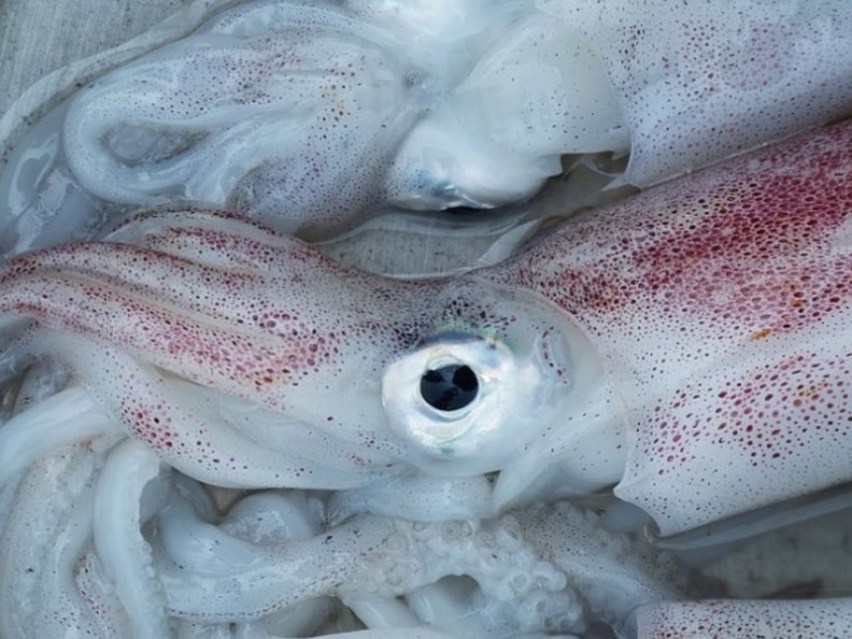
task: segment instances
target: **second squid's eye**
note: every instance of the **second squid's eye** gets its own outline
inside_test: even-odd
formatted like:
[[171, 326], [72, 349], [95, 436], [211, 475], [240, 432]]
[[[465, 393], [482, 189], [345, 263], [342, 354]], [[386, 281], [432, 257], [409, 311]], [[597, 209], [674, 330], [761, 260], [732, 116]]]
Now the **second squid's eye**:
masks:
[[420, 394], [424, 401], [437, 410], [448, 412], [459, 410], [469, 405], [476, 399], [479, 387], [477, 376], [469, 366], [453, 364], [425, 371], [420, 380]]

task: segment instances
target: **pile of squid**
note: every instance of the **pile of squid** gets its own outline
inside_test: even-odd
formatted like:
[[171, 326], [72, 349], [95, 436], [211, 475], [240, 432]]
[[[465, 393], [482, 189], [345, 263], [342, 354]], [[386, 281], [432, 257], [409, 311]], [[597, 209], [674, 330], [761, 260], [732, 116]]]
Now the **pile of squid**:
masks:
[[[852, 480], [852, 119], [852, 8], [843, 0], [783, 4], [736, 2], [709, 8], [650, 0], [627, 2], [329, 2], [262, 0], [216, 13], [192, 34], [99, 77], [65, 97], [12, 150], [0, 179], [0, 601], [0, 639], [47, 637], [230, 639], [321, 636], [361, 639], [554, 636], [584, 639], [839, 636], [852, 627], [852, 599], [736, 599], [665, 550], [665, 541], [764, 512], [777, 513]], [[570, 215], [501, 262], [448, 277], [394, 279], [338, 262], [307, 240], [330, 237], [381, 212], [536, 205], [535, 193], [570, 164], [605, 176], [610, 189], [633, 184], [641, 192]], [[621, 511], [633, 519], [626, 532], [613, 522]]]

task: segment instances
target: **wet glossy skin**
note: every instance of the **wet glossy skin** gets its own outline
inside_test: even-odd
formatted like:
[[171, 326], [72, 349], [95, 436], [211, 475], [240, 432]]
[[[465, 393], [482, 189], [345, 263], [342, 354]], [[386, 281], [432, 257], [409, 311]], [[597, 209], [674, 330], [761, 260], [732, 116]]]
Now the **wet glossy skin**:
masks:
[[[372, 627], [369, 639], [411, 637], [414, 630], [378, 627], [431, 623], [417, 637], [516, 635], [520, 632], [580, 632], [591, 618], [628, 631], [637, 605], [639, 633], [688, 637], [713, 623], [724, 636], [787, 631], [826, 635], [849, 624], [849, 602], [684, 604], [684, 576], [652, 550], [600, 531], [596, 518], [562, 503], [522, 509], [526, 501], [595, 491], [618, 483], [617, 494], [648, 509], [668, 533], [849, 478], [849, 134], [849, 126], [702, 174], [577, 220], [508, 264], [451, 281], [400, 284], [337, 266], [314, 251], [238, 216], [207, 211], [146, 213], [98, 243], [56, 249], [17, 259], [0, 277], [0, 371], [24, 380], [5, 387], [0, 434], [0, 634], [6, 639], [84, 634], [117, 638], [306, 636], [333, 614], [332, 594]], [[531, 194], [564, 152], [632, 149], [626, 179], [643, 185], [849, 109], [846, 2], [684, 6], [680, 15], [667, 2], [536, 3], [514, 14], [511, 3], [370, 2], [340, 9], [289, 2], [251, 2], [186, 40], [102, 79], [81, 93], [62, 129], [87, 190], [132, 206], [176, 199], [239, 206], [284, 231], [329, 233], [384, 199], [416, 208], [497, 204]], [[455, 411], [436, 409], [420, 392], [424, 372], [461, 365], [478, 377], [475, 398]], [[219, 505], [177, 470], [215, 486], [265, 490], [247, 496], [218, 491]], [[25, 170], [13, 182], [42, 204], [52, 192]], [[239, 30], [270, 7], [281, 11], [247, 38]], [[33, 234], [48, 246], [68, 230], [65, 217], [53, 233]], [[281, 87], [295, 75], [300, 100]], [[289, 488], [336, 489], [332, 497]], [[501, 471], [495, 486], [481, 473]]]
[[[618, 443], [622, 423], [628, 424], [626, 472], [616, 492], [648, 508], [668, 533], [847, 478], [825, 460], [846, 445], [848, 354], [842, 345], [848, 322], [849, 125], [840, 125], [651, 191], [607, 210], [584, 216], [504, 265], [448, 282], [402, 283], [363, 274], [330, 263], [308, 247], [238, 219], [212, 213], [158, 213], [127, 225], [114, 239], [139, 241], [140, 247], [106, 243], [76, 245], [27, 255], [9, 264], [2, 275], [5, 313], [38, 319], [6, 349], [23, 361], [33, 356], [67, 360], [104, 405], [122, 419], [128, 431], [184, 472], [218, 485], [333, 487], [356, 484], [411, 464], [441, 474], [468, 475], [511, 465], [503, 438], [510, 438], [514, 456], [553, 436], [567, 453], [565, 420], [577, 419], [589, 394], [587, 376], [614, 392], [599, 406], [611, 418], [604, 429]], [[531, 421], [536, 427], [519, 428], [522, 411], [508, 401], [492, 422], [480, 420], [439, 440], [426, 437], [429, 420], [409, 426], [405, 402], [418, 405], [417, 391], [401, 388], [400, 411], [387, 418], [378, 391], [386, 367], [441, 344], [442, 333], [471, 336], [471, 369], [483, 375], [477, 343], [507, 344], [497, 359], [521, 358], [549, 398]], [[290, 427], [246, 421], [213, 405], [227, 401], [256, 403], [268, 415], [285, 415]], [[768, 482], [754, 482], [727, 504], [708, 503], [709, 495], [724, 485], [736, 486], [753, 469]], [[213, 399], [206, 389], [216, 389], [240, 400]], [[777, 480], [795, 474], [795, 487]], [[316, 456], [316, 442], [322, 442], [324, 460]], [[432, 415], [436, 424], [456, 416]], [[520, 377], [495, 382], [517, 384]]]
[[[606, 214], [578, 220], [497, 271], [499, 281], [530, 287], [553, 300], [581, 324], [603, 355], [625, 402], [632, 432], [627, 471], [616, 493], [649, 509], [667, 533], [682, 529], [788, 494], [847, 479], [846, 473], [827, 460], [849, 445], [851, 352], [845, 347], [852, 302], [852, 255], [850, 251], [850, 125], [845, 123], [652, 190], [610, 208]], [[723, 493], [727, 504], [716, 504]]]
[[[551, 311], [542, 317], [533, 314], [543, 302], [499, 290], [485, 291], [472, 280], [438, 283], [400, 283], [371, 276], [334, 264], [300, 242], [279, 237], [246, 221], [215, 213], [194, 212], [148, 216], [116, 233], [156, 248], [109, 244], [83, 244], [36, 253], [16, 260], [6, 269], [10, 310], [43, 316], [46, 326], [72, 331], [76, 336], [31, 329], [9, 349], [25, 357], [59, 352], [84, 374], [105, 382], [93, 384], [134, 433], [183, 471], [216, 484], [259, 487], [268, 485], [340, 488], [389, 471], [413, 455], [408, 442], [388, 431], [378, 395], [384, 368], [427, 336], [455, 328], [505, 336], [554, 330], [562, 319]], [[292, 422], [291, 430], [271, 423], [242, 423], [234, 417], [223, 432], [221, 416], [188, 409], [210, 401], [204, 387], [219, 389], [270, 411], [267, 421], [282, 413]], [[295, 459], [288, 469], [279, 454], [261, 450], [250, 440], [287, 447]], [[200, 385], [191, 387], [165, 379], [150, 364]], [[299, 449], [294, 433], [304, 433], [304, 452]], [[483, 469], [493, 470], [495, 461], [486, 458]], [[124, 351], [142, 359], [146, 364], [133, 362]], [[230, 435], [234, 431], [248, 435], [249, 441]], [[315, 457], [321, 445], [325, 463]], [[219, 456], [227, 440], [229, 453]]]
[[459, 206], [487, 208], [530, 199], [548, 178], [562, 171], [561, 155], [604, 151], [631, 158], [622, 181], [644, 187], [847, 113], [852, 100], [846, 79], [852, 70], [848, 41], [852, 16], [845, 0], [815, 0], [776, 7], [744, 0], [713, 6], [688, 2], [674, 9], [664, 0], [620, 0], [604, 3], [536, 2], [304, 2], [265, 0], [245, 3], [214, 15], [197, 31], [95, 79], [80, 78], [80, 90], [11, 148], [0, 148], [9, 165], [0, 178], [0, 250], [16, 253], [57, 242], [59, 237], [91, 238], [104, 230], [103, 220], [136, 208], [176, 202], [240, 210], [282, 232], [312, 239], [331, 237], [390, 206], [432, 211]]
[[[73, 372], [68, 392], [100, 421], [61, 424], [43, 403], [19, 415], [3, 429], [53, 425], [73, 448], [27, 475], [18, 493], [7, 483], [0, 503], [11, 515], [5, 528], [7, 575], [0, 606], [26, 609], [29, 622], [57, 617], [31, 611], [32, 605], [74, 609], [74, 592], [91, 592], [106, 626], [127, 614], [138, 636], [159, 636], [169, 614], [205, 617], [204, 607], [243, 578], [271, 598], [261, 609], [253, 597], [233, 613], [240, 621], [269, 614], [305, 596], [346, 592], [364, 557], [378, 557], [377, 577], [391, 595], [394, 522], [381, 518], [354, 519], [333, 534], [334, 544], [311, 536], [294, 564], [287, 545], [264, 550], [224, 537], [204, 520], [205, 507], [197, 500], [187, 512], [170, 499], [170, 467], [212, 485], [246, 488], [353, 488], [401, 479], [438, 496], [436, 477], [465, 478], [500, 469], [493, 499], [496, 506], [566, 491], [582, 492], [617, 483], [616, 494], [647, 509], [666, 534], [849, 479], [849, 305], [852, 125], [844, 123], [735, 160], [578, 218], [507, 263], [453, 280], [413, 283], [387, 280], [333, 264], [313, 249], [233, 215], [201, 211], [167, 211], [139, 216], [102, 242], [55, 248], [14, 259], [0, 275], [7, 371], [15, 373], [35, 360], [66, 364]], [[412, 379], [449, 361], [470, 366], [486, 391], [462, 413], [427, 410]], [[17, 593], [11, 582], [46, 547], [60, 566], [76, 566], [82, 555], [102, 564], [113, 591], [91, 576], [72, 586], [40, 576], [25, 577], [26, 588]], [[146, 512], [163, 509], [162, 529], [175, 524], [179, 532], [152, 549], [139, 531]], [[214, 599], [184, 591], [187, 569], [205, 573]], [[192, 545], [201, 538], [236, 553], [223, 574], [217, 556]], [[69, 495], [60, 512], [46, 507], [38, 496], [64, 485]], [[570, 608], [555, 576], [545, 600]], [[473, 559], [469, 570], [486, 590], [497, 587]], [[262, 589], [280, 578], [302, 595]], [[532, 571], [546, 541], [523, 555]], [[551, 471], [569, 484], [553, 491]], [[541, 394], [510, 393], [524, 383]], [[816, 618], [832, 620], [836, 610], [819, 609]], [[703, 615], [686, 611], [682, 629]], [[98, 504], [98, 517], [88, 517], [89, 499]], [[442, 560], [455, 551], [429, 547]], [[132, 436], [110, 452], [123, 433]]]

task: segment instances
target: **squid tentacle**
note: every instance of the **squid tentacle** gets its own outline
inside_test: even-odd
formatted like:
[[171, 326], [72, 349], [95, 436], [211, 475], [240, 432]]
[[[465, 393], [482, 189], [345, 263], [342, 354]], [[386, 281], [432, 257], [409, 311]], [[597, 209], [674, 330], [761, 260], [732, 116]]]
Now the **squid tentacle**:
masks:
[[142, 247], [215, 268], [252, 272], [279, 272], [286, 274], [281, 264], [289, 262], [286, 258], [297, 245], [283, 243], [281, 235], [254, 220], [222, 210], [181, 208], [177, 209], [158, 209], [139, 213], [125, 221], [106, 236], [105, 240]]
[[576, 508], [566, 501], [551, 504], [532, 506], [517, 516], [524, 536], [544, 560], [552, 562], [567, 574], [568, 579], [585, 597], [595, 618], [604, 620], [614, 628], [629, 635], [632, 629], [634, 611], [641, 606], [654, 602], [683, 600], [694, 595], [692, 588], [693, 576], [670, 557], [659, 551], [649, 543], [609, 532], [600, 525], [598, 516], [591, 512]]
[[[146, 448], [129, 439], [116, 447], [110, 454], [98, 478], [92, 511], [92, 523], [95, 549], [107, 576], [114, 584], [119, 598], [130, 620], [134, 639], [160, 638], [168, 635], [168, 625], [165, 613], [165, 597], [155, 575], [151, 573], [151, 550], [140, 531], [146, 517], [158, 508], [163, 500], [168, 473], [162, 466], [159, 458]], [[143, 492], [148, 502], [143, 504]], [[159, 491], [159, 499], [153, 496]]]
[[[0, 606], [5, 612], [0, 617], [0, 627], [5, 638], [16, 639], [44, 635], [43, 630], [58, 629], [67, 623], [76, 624], [84, 631], [98, 632], [100, 625], [95, 617], [104, 611], [87, 606], [76, 586], [73, 573], [76, 562], [86, 550], [86, 544], [91, 534], [91, 501], [97, 467], [115, 440], [108, 437], [97, 440], [80, 442], [57, 450], [52, 456], [43, 458], [32, 464], [18, 485], [13, 506], [5, 517], [0, 535]], [[44, 501], [44, 494], [53, 494], [58, 505]]]
[[361, 489], [337, 492], [330, 499], [327, 518], [333, 523], [342, 521], [357, 513], [365, 512], [415, 521], [431, 522], [452, 519], [482, 519], [494, 516], [491, 495], [491, 484], [483, 475], [466, 478], [449, 478], [412, 475], [376, 481]]
[[51, 450], [83, 440], [91, 439], [118, 431], [114, 418], [109, 414], [99, 410], [89, 394], [81, 388], [75, 387], [64, 390], [20, 413], [0, 427], [0, 486], [5, 486], [11, 479], [37, 460], [48, 455]]
[[[396, 140], [408, 127], [417, 111], [398, 64], [385, 49], [381, 34], [348, 18], [343, 12], [299, 3], [268, 3], [254, 20], [237, 8], [226, 21], [215, 20], [187, 40], [165, 47], [137, 67], [147, 78], [140, 89], [134, 72], [128, 76], [119, 70], [88, 88], [72, 106], [65, 124], [69, 164], [86, 188], [108, 199], [149, 204], [172, 199], [212, 201], [217, 205], [246, 198], [258, 209], [265, 208], [264, 189], [284, 190], [303, 214], [289, 223], [293, 228], [329, 217], [348, 200], [369, 201]], [[363, 83], [349, 80], [368, 68], [374, 81]], [[349, 152], [344, 160], [333, 152], [344, 138]], [[215, 53], [205, 44], [205, 37], [214, 37], [218, 45]], [[339, 170], [318, 171], [317, 165], [340, 164]], [[270, 10], [279, 15], [280, 22], [270, 22]], [[158, 130], [164, 116], [170, 120], [163, 131]], [[257, 24], [268, 25], [265, 33], [256, 31]]]
[[[101, 598], [109, 599], [109, 593], [85, 591], [76, 576], [78, 566], [82, 561], [81, 556], [90, 543], [93, 525], [92, 508], [92, 490], [73, 503], [71, 514], [63, 522], [55, 544], [49, 548], [43, 562], [45, 569], [42, 578], [39, 606], [32, 632], [38, 636], [61, 636], [72, 628], [77, 632], [100, 637], [106, 628], [107, 634], [117, 638], [124, 616], [122, 610], [115, 608], [109, 610], [104, 607]], [[90, 599], [92, 595], [100, 598]]]
[[[248, 488], [283, 487], [350, 488], [362, 485], [386, 472], [395, 473], [389, 458], [378, 454], [372, 459], [367, 451], [355, 458], [348, 449], [320, 431], [250, 406], [222, 411], [221, 398], [193, 386], [174, 381], [154, 368], [113, 347], [83, 342], [70, 336], [51, 332], [38, 331], [29, 335], [19, 348], [34, 358], [47, 353], [71, 361], [100, 405], [119, 418], [128, 433], [144, 443], [170, 465], [198, 479], [215, 485]], [[334, 464], [322, 463], [319, 451]]]
[[[5, 267], [0, 310], [37, 326], [10, 347], [27, 357], [49, 355], [73, 364], [78, 381], [161, 460], [205, 482], [236, 487], [360, 488], [377, 479], [418, 485], [409, 465], [446, 476], [463, 477], [509, 468], [526, 454], [539, 455], [557, 430], [548, 464], [582, 462], [586, 489], [620, 481], [616, 494], [645, 507], [667, 534], [809, 490], [849, 480], [849, 408], [850, 246], [852, 123], [844, 123], [770, 148], [575, 220], [513, 260], [451, 282], [395, 283], [329, 265], [316, 251], [290, 240], [273, 240], [251, 224], [224, 231], [226, 217], [209, 213], [196, 228], [184, 217], [172, 229], [150, 235], [170, 250], [130, 249], [107, 243], [19, 259]], [[530, 526], [549, 558], [541, 561], [507, 518], [483, 524], [452, 522], [422, 527], [364, 515], [326, 533], [287, 544], [252, 544], [191, 514], [164, 523], [245, 551], [238, 569], [228, 572], [157, 546], [154, 561], [166, 589], [171, 614], [212, 622], [257, 619], [302, 598], [328, 593], [362, 603], [402, 594], [462, 570], [479, 583], [485, 599], [509, 600], [522, 617], [555, 600], [569, 630], [580, 600], [566, 587], [570, 553], [552, 541], [551, 523]], [[192, 282], [210, 271], [218, 282], [231, 269], [249, 282], [238, 294], [262, 291], [275, 300], [259, 306], [258, 325], [238, 328], [234, 307], [216, 317], [192, 303]], [[617, 621], [634, 606], [681, 595], [644, 564], [625, 566], [616, 562], [623, 547], [595, 537], [616, 560], [611, 569], [629, 582], [626, 601], [606, 596], [598, 614]], [[202, 264], [180, 273], [167, 301], [152, 299], [151, 291], [165, 284], [169, 266], [122, 276], [113, 272], [128, 255], [145, 255], [163, 265], [192, 262], [192, 244], [181, 245], [172, 231], [201, 228]], [[599, 465], [572, 454], [572, 436], [618, 448]], [[591, 570], [581, 562], [574, 576], [592, 596], [615, 589], [588, 576]], [[211, 247], [229, 234], [237, 240], [231, 258], [214, 268]], [[272, 267], [254, 254], [265, 245], [286, 262]], [[497, 501], [525, 494], [517, 465], [514, 482]], [[349, 496], [369, 502], [383, 484]], [[261, 317], [286, 308], [302, 318]], [[590, 428], [571, 431], [570, 412]], [[245, 357], [233, 365], [222, 365], [225, 355]], [[21, 530], [18, 518], [2, 534]]]
[[95, 550], [92, 548], [81, 558], [76, 574], [77, 587], [81, 595], [93, 612], [100, 629], [100, 633], [93, 636], [105, 639], [123, 639], [131, 635], [131, 622], [116, 592], [114, 583], [106, 576], [104, 568]]
[[[171, 614], [179, 617], [213, 622], [243, 621], [260, 618], [283, 608], [320, 595], [332, 593], [355, 572], [366, 557], [372, 555], [392, 530], [392, 523], [368, 515], [306, 540], [259, 547], [232, 539], [229, 544], [241, 548], [243, 560], [233, 565], [224, 565], [206, 552], [195, 559], [211, 561], [202, 570], [174, 562], [180, 560], [180, 553], [173, 560], [167, 549], [160, 549], [156, 566], [167, 593]], [[164, 512], [165, 525], [181, 525], [192, 539], [211, 540], [225, 534], [209, 524], [193, 517], [183, 509], [184, 518], [180, 521], [168, 519], [179, 516], [181, 511]]]

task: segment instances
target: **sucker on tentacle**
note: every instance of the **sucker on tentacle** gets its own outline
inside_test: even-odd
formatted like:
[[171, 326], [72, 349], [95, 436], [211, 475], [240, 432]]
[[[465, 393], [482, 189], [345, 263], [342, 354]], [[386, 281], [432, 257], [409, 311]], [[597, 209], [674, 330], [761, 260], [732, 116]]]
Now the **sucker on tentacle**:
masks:
[[[684, 596], [683, 576], [674, 566], [656, 557], [652, 549], [600, 530], [596, 518], [564, 503], [555, 507], [535, 507], [493, 520], [422, 523], [359, 517], [341, 526], [312, 531], [302, 541], [281, 537], [267, 539], [261, 544], [235, 538], [222, 527], [202, 521], [185, 499], [177, 499], [162, 513], [155, 566], [165, 585], [173, 614], [209, 623], [256, 619], [321, 594], [335, 594], [373, 626], [417, 623], [417, 618], [391, 601], [394, 596], [413, 594], [432, 584], [432, 593], [421, 592], [421, 607], [449, 585], [443, 580], [449, 576], [463, 576], [477, 585], [466, 612], [432, 621], [433, 628], [464, 636], [491, 636], [519, 632], [579, 631], [587, 624], [585, 593], [593, 597], [595, 617], [615, 626], [629, 625], [632, 611], [642, 605]], [[583, 596], [574, 592], [574, 584], [582, 586]], [[600, 563], [606, 556], [613, 564]], [[570, 531], [570, 540], [561, 537]]]

